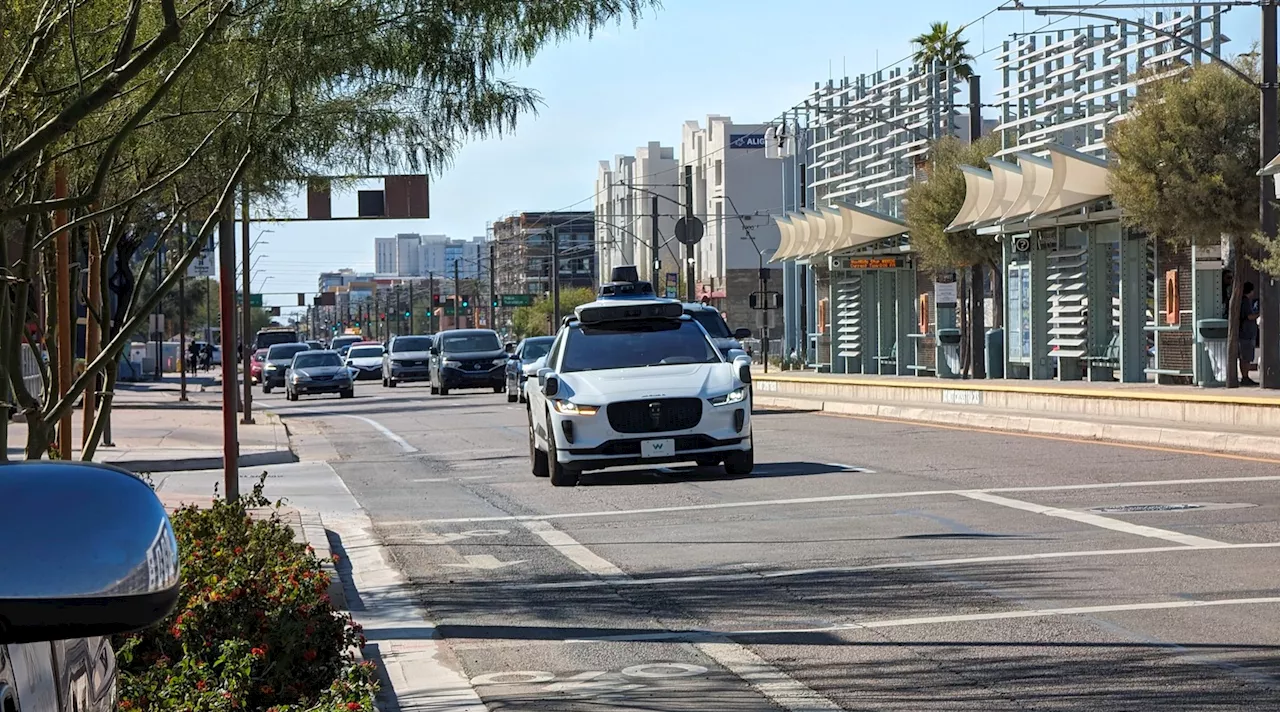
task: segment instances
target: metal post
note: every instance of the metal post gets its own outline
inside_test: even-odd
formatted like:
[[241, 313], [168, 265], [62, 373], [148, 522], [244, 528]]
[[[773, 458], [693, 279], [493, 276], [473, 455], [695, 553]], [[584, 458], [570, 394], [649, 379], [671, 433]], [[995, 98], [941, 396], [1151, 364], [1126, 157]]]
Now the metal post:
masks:
[[[241, 306], [242, 333], [240, 341], [243, 372], [246, 376], [243, 383], [243, 424], [254, 424], [252, 411], [252, 387], [248, 375], [251, 371], [252, 349], [248, 346], [253, 342], [252, 323], [250, 259], [251, 248], [250, 239], [249, 193], [247, 183], [242, 185], [241, 213], [242, 277], [243, 302]], [[224, 346], [223, 351], [224, 360], [230, 357], [231, 353]]]
[[[1262, 17], [1261, 40], [1261, 58], [1262, 83], [1260, 115], [1261, 119], [1261, 165], [1266, 166], [1280, 151], [1277, 122], [1277, 0], [1263, 0], [1261, 4]], [[1259, 280], [1259, 319], [1261, 326], [1259, 330], [1259, 382], [1264, 389], [1280, 389], [1280, 286], [1272, 276], [1263, 274]], [[1272, 194], [1267, 191], [1272, 178], [1260, 176], [1260, 214], [1261, 230], [1264, 240], [1274, 239], [1277, 234], [1277, 217]]]
[[230, 357], [235, 338], [234, 330], [235, 274], [235, 248], [234, 241], [235, 223], [230, 205], [223, 208], [219, 225], [219, 267], [220, 339], [223, 356], [221, 361], [222, 377], [223, 453], [224, 464], [223, 483], [224, 495], [228, 501], [238, 499], [238, 430], [236, 414], [237, 410], [237, 360]]
[[205, 304], [206, 308], [205, 315], [205, 329], [204, 342], [212, 344], [212, 321], [211, 298], [212, 290], [211, 281], [211, 277], [206, 276], [205, 281]]
[[434, 272], [429, 272], [428, 319], [428, 333], [432, 334], [436, 333], [434, 317], [435, 301], [435, 287]]
[[[180, 392], [179, 401], [184, 402], [188, 400], [187, 393], [187, 347], [186, 326], [185, 289], [186, 275], [182, 274], [179, 280], [179, 350], [178, 359], [180, 363]], [[85, 419], [87, 425], [90, 421], [89, 402], [86, 397]], [[93, 323], [91, 315], [86, 323]], [[89, 358], [88, 353], [85, 358]], [[87, 438], [87, 429], [85, 437]]]
[[[159, 382], [162, 378], [163, 332], [161, 320], [163, 314], [160, 304], [157, 304], [155, 312], [155, 332], [154, 336], [156, 347], [156, 356], [154, 362], [154, 379]], [[156, 287], [157, 291], [163, 279], [163, 247], [159, 235], [156, 236]]]
[[665, 281], [665, 275], [661, 275], [661, 263], [659, 249], [660, 238], [659, 221], [659, 196], [653, 195], [650, 201], [650, 227], [652, 266], [652, 280], [655, 292], [661, 288], [663, 297], [667, 296]]
[[769, 366], [769, 327], [770, 311], [768, 307], [769, 274], [764, 265], [763, 252], [758, 250], [760, 289], [760, 296], [765, 302], [761, 311], [762, 317], [762, 349], [764, 368], [764, 372], [768, 374]]
[[552, 264], [551, 262], [550, 286], [553, 298], [553, 321], [549, 330], [553, 333], [558, 331], [561, 320], [560, 287], [559, 280], [560, 264], [558, 230], [553, 224], [551, 230]]
[[[56, 257], [56, 298], [58, 311], [54, 318], [57, 326], [58, 370], [58, 391], [60, 400], [66, 397], [73, 377], [72, 312], [69, 265], [70, 259], [70, 236], [65, 227], [69, 221], [68, 210], [59, 208], [54, 215], [54, 223], [57, 234], [55, 245]], [[71, 459], [72, 437], [72, 410], [67, 408], [60, 420], [57, 440], [59, 457], [65, 460]], [[60, 165], [55, 168], [55, 199], [64, 199], [68, 194], [66, 169]]]
[[[985, 379], [987, 376], [985, 364], [985, 266], [979, 262], [971, 266], [969, 294], [971, 299], [969, 312], [970, 338], [970, 373], [974, 379]], [[969, 89], [970, 137], [971, 143], [975, 143], [982, 138], [982, 109], [980, 76], [974, 75], [969, 77]], [[901, 344], [899, 350], [899, 360], [904, 352]]]
[[458, 261], [455, 259], [453, 263], [454, 279], [454, 286], [453, 305], [454, 317], [453, 328], [460, 328], [461, 296], [459, 269]]
[[[100, 326], [96, 316], [102, 314], [100, 275], [102, 260], [100, 236], [96, 219], [89, 227], [88, 244], [88, 278], [85, 341], [85, 362], [90, 363], [99, 356], [101, 340]], [[96, 400], [105, 378], [105, 374], [94, 378], [93, 384], [85, 390], [83, 406], [82, 447], [86, 444], [93, 427], [96, 416]], [[185, 389], [181, 399], [185, 401]], [[96, 212], [97, 205], [90, 207]]]
[[394, 292], [396, 300], [396, 315], [395, 313], [397, 328], [396, 326], [397, 334], [403, 331], [404, 327], [403, 316], [403, 310], [401, 296], [401, 291], [398, 285], [394, 288]]
[[489, 242], [489, 259], [488, 263], [489, 273], [489, 328], [496, 330], [496, 303], [497, 299], [496, 286], [496, 244], [492, 241]]
[[409, 334], [413, 334], [415, 332], [414, 323], [414, 315], [413, 281], [411, 280], [408, 285], [408, 292]]
[[[695, 302], [695, 285], [694, 248], [693, 244], [688, 244], [685, 249], [686, 261], [686, 301]], [[685, 165], [684, 180], [686, 196], [685, 213], [687, 222], [691, 224], [694, 218], [693, 175], [693, 165]]]

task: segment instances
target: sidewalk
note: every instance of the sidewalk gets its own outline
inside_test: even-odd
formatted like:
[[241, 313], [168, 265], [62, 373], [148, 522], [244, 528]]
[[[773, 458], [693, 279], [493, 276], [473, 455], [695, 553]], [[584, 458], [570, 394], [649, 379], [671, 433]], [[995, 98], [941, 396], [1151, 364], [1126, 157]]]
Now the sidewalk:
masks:
[[[205, 392], [199, 392], [200, 383], [189, 383], [188, 402], [179, 402], [177, 374], [168, 374], [163, 381], [121, 384], [117, 389], [111, 415], [113, 446], [100, 445], [93, 458], [95, 462], [107, 463], [135, 472], [166, 472], [222, 468], [223, 430], [219, 392], [210, 390], [205, 378]], [[287, 430], [275, 414], [254, 409], [254, 425], [238, 425], [239, 466], [252, 467], [298, 461], [290, 447]], [[9, 459], [22, 459], [27, 434], [25, 422], [9, 422]], [[73, 438], [77, 444], [81, 442], [83, 412], [77, 409], [73, 416]], [[79, 457], [78, 446], [72, 456]]]
[[755, 402], [758, 407], [816, 411], [842, 415], [881, 418], [973, 428], [1090, 439], [1268, 457], [1280, 456], [1280, 393], [1253, 388], [1233, 390], [1135, 384], [1010, 380], [959, 380], [890, 376], [771, 371], [755, 373]]

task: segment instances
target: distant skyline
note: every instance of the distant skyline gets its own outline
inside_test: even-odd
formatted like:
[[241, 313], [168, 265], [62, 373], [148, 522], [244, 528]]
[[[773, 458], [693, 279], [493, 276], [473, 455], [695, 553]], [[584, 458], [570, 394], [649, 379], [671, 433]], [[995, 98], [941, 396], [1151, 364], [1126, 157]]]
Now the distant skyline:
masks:
[[[492, 222], [515, 212], [591, 208], [598, 162], [631, 153], [651, 140], [678, 147], [682, 124], [689, 119], [704, 122], [708, 114], [727, 115], [737, 122], [769, 122], [802, 99], [818, 82], [884, 69], [911, 56], [911, 38], [927, 30], [932, 21], [948, 21], [955, 28], [972, 22], [964, 31], [987, 102], [994, 100], [1001, 82], [992, 57], [1011, 33], [1082, 27], [1081, 18], [1045, 18], [1029, 12], [995, 11], [1011, 2], [920, 0], [886, 3], [796, 0], [783, 4], [761, 0], [702, 0], [672, 3], [643, 17], [636, 26], [610, 27], [589, 40], [584, 36], [549, 47], [529, 65], [506, 72], [507, 78], [539, 91], [543, 102], [537, 115], [523, 116], [512, 135], [467, 143], [444, 173], [430, 177], [431, 219], [421, 220], [253, 224], [252, 235], [268, 230], [254, 256], [262, 255], [253, 277], [268, 303], [293, 308], [296, 292], [314, 292], [319, 272], [347, 267], [364, 272], [374, 268], [374, 238], [406, 233], [444, 234], [457, 239], [483, 235]], [[1258, 38], [1259, 9], [1239, 6], [1226, 14], [1222, 23], [1229, 55], [1249, 51]], [[1106, 1], [1097, 3], [1100, 12], [1151, 20], [1152, 11], [1108, 9]], [[306, 212], [301, 196], [291, 204], [294, 215]], [[335, 196], [335, 212], [340, 212], [341, 196]]]

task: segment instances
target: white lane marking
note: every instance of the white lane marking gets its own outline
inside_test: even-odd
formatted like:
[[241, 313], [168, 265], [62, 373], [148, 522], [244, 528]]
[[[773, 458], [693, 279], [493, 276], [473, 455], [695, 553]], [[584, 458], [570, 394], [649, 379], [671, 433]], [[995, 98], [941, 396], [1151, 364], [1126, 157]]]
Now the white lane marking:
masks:
[[414, 479], [410, 482], [417, 483], [437, 483], [455, 481], [470, 481], [492, 479], [497, 478], [497, 475], [478, 475], [476, 476], [448, 477]]
[[483, 554], [481, 555], [463, 555], [467, 563], [459, 564], [445, 564], [446, 567], [477, 570], [494, 570], [523, 563], [527, 560], [521, 560], [501, 561], [491, 555]]
[[824, 463], [829, 467], [838, 468], [845, 472], [865, 474], [875, 474], [875, 471], [865, 468], [857, 466], [839, 463]]
[[761, 572], [699, 575], [680, 577], [629, 578], [623, 581], [606, 582], [593, 580], [522, 584], [513, 585], [508, 588], [525, 590], [548, 589], [571, 589], [624, 586], [677, 585], [701, 583], [744, 581], [807, 576], [812, 575], [862, 573], [870, 571], [964, 566], [1050, 559], [1082, 558], [1212, 550], [1280, 548], [1280, 542], [1228, 544], [1210, 547], [1165, 546], [1157, 547], [1056, 552], [895, 562], [859, 566], [823, 567]]
[[566, 533], [558, 530], [548, 523], [539, 521], [523, 522], [525, 527], [582, 569], [601, 579], [629, 578], [621, 569], [583, 546]]
[[419, 452], [417, 448], [409, 444], [406, 440], [383, 425], [371, 419], [362, 416], [354, 415], [347, 415], [347, 417], [359, 420], [371, 426], [398, 445], [404, 453], [414, 453]]
[[[726, 638], [716, 638], [696, 643], [695, 648], [734, 674], [788, 712], [811, 712], [842, 709], [813, 690], [787, 675], [741, 645]], [[571, 561], [589, 573], [613, 581], [626, 581], [630, 578], [618, 567], [587, 549], [566, 533], [556, 529], [549, 523], [541, 521], [525, 521], [524, 525]]]
[[1090, 513], [1051, 507], [1004, 497], [984, 492], [971, 492], [962, 495], [971, 499], [1020, 510], [1068, 520], [1134, 535], [1171, 541], [1192, 547], [1207, 548], [1219, 548], [1227, 545], [1223, 542], [1139, 524], [1135, 524]]
[[953, 623], [978, 622], [1012, 619], [1082, 615], [1121, 612], [1227, 606], [1280, 604], [1280, 597], [1258, 597], [1234, 599], [1161, 601], [1142, 603], [1037, 609], [877, 620], [809, 628], [767, 629], [727, 631], [703, 631], [673, 632], [567, 640], [571, 643], [681, 641], [690, 642], [741, 637], [754, 637], [770, 635], [798, 635], [868, 629], [907, 627]]
[[498, 455], [504, 453], [518, 453], [513, 449], [499, 449], [476, 448], [472, 449], [464, 450], [442, 451], [438, 452], [432, 451], [423, 453], [423, 457], [431, 458], [435, 458], [458, 455], [473, 455], [480, 454], [488, 456]]
[[962, 495], [974, 493], [1018, 493], [1172, 486], [1207, 484], [1268, 482], [1280, 481], [1280, 476], [1253, 476], [1249, 477], [1233, 477], [1055, 485], [969, 489], [926, 490], [882, 493], [871, 493], [754, 501], [747, 501], [623, 510], [613, 510], [534, 515], [524, 515], [418, 520], [414, 524], [440, 524], [509, 521], [542, 521], [562, 519], [608, 517], [756, 507], [830, 503], [865, 500]]

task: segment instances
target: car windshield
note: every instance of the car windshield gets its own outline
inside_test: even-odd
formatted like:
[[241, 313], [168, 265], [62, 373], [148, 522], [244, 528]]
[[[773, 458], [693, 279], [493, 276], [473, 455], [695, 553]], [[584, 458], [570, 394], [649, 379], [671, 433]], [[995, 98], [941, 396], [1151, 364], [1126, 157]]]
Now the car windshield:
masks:
[[392, 343], [391, 350], [394, 353], [409, 352], [423, 352], [429, 350], [431, 338], [422, 336], [420, 337], [404, 337], [395, 339]]
[[270, 347], [267, 356], [267, 360], [290, 360], [295, 354], [309, 350], [311, 348], [303, 343], [293, 343], [289, 344], [283, 344]]
[[712, 338], [731, 338], [732, 334], [729, 330], [727, 325], [719, 312], [708, 309], [693, 310], [695, 311], [686, 312], [705, 329]]
[[296, 356], [293, 361], [293, 368], [311, 368], [335, 366], [341, 366], [342, 362], [337, 353], [327, 352], [329, 353], [301, 353]]
[[361, 337], [337, 337], [332, 340], [332, 345], [334, 349], [350, 345], [359, 341]]
[[268, 352], [265, 350], [259, 350], [252, 355], [252, 359], [259, 362], [264, 361]]
[[718, 362], [720, 358], [718, 353], [692, 321], [655, 321], [616, 325], [573, 328], [567, 336], [565, 352], [560, 370], [566, 372]]
[[550, 338], [533, 341], [525, 342], [521, 357], [522, 361], [532, 361], [544, 357], [549, 351], [555, 340]]
[[498, 351], [502, 348], [496, 333], [481, 333], [474, 333], [450, 335], [443, 336], [443, 353], [458, 353], [492, 351]]
[[348, 358], [354, 359], [365, 358], [379, 358], [383, 355], [384, 351], [382, 346], [361, 346], [357, 347], [352, 347], [348, 352]]

